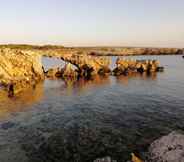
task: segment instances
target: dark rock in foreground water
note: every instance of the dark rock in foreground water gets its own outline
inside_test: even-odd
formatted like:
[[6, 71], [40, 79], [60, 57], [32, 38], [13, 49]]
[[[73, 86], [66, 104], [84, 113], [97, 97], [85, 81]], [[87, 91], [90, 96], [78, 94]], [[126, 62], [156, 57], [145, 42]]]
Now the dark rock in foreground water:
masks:
[[184, 134], [182, 134], [178, 132], [173, 132], [169, 134], [169, 135], [161, 137], [161, 138], [157, 140], [152, 143], [149, 149], [149, 153], [150, 159], [149, 157], [149, 162], [184, 162]]

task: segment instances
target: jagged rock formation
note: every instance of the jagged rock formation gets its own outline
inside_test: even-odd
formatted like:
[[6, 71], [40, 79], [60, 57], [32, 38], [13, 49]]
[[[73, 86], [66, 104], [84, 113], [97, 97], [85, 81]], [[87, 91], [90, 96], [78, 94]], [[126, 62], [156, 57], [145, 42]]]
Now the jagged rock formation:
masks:
[[66, 79], [64, 78], [69, 78], [73, 79], [78, 77], [78, 75], [79, 75], [77, 70], [73, 67], [71, 63], [66, 63], [64, 67], [62, 68], [58, 67], [56, 68], [52, 68], [45, 72], [46, 77], [54, 79], [57, 78], [61, 78]]
[[44, 78], [43, 70], [41, 62], [41, 56], [36, 55], [30, 51], [24, 52], [26, 51], [23, 52], [19, 50], [15, 50], [6, 48], [0, 50], [0, 84], [6, 86], [10, 85], [10, 90], [13, 91], [15, 87], [16, 91], [20, 91], [18, 89], [25, 86], [25, 84], [34, 84]]
[[79, 77], [80, 76], [82, 76], [87, 77], [96, 74], [100, 73], [101, 75], [102, 71], [104, 73], [110, 72], [109, 66], [110, 64], [111, 63], [109, 58], [105, 57], [96, 57], [85, 55], [81, 55], [74, 54], [70, 55], [65, 55], [61, 57], [61, 59], [74, 65], [78, 68]]
[[148, 162], [184, 162], [184, 134], [177, 132], [173, 132], [169, 134], [169, 135], [161, 137], [161, 138], [157, 140], [152, 143], [149, 149], [149, 158]]
[[126, 75], [133, 72], [141, 72], [139, 73], [148, 72], [148, 73], [162, 71], [164, 70], [164, 68], [159, 66], [159, 62], [156, 60], [133, 60], [123, 59], [117, 58], [116, 64], [117, 66], [113, 71], [114, 75], [119, 76], [117, 75], [122, 75], [122, 74]]

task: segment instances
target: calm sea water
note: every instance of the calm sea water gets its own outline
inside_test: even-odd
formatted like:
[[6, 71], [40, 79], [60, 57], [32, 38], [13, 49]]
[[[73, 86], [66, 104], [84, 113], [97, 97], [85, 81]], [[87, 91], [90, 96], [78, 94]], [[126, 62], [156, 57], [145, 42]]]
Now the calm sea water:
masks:
[[[107, 77], [97, 77], [90, 80], [80, 80], [76, 82], [69, 80], [65, 81], [61, 80], [47, 80], [43, 83], [38, 84], [34, 89], [30, 88], [25, 92], [13, 98], [7, 98], [5, 93], [0, 93], [0, 161], [7, 162], [15, 161], [19, 162], [24, 161], [44, 161], [44, 158], [57, 158], [64, 162], [91, 161], [99, 157], [110, 156], [121, 162], [125, 161], [130, 158], [130, 153], [134, 152], [140, 155], [145, 151], [151, 142], [157, 138], [174, 130], [184, 130], [184, 60], [179, 56], [140, 56], [132, 58], [158, 59], [165, 68], [165, 72], [149, 76], [141, 75], [124, 76], [116, 77], [111, 76]], [[51, 137], [49, 141], [57, 141], [58, 145], [46, 146], [42, 145], [40, 137], [50, 137], [55, 131], [59, 138]], [[43, 63], [46, 69], [56, 65], [62, 65], [61, 60], [54, 60], [44, 59]], [[34, 147], [35, 143], [42, 147]], [[112, 57], [113, 63], [117, 57]], [[47, 151], [48, 156], [42, 156]]]

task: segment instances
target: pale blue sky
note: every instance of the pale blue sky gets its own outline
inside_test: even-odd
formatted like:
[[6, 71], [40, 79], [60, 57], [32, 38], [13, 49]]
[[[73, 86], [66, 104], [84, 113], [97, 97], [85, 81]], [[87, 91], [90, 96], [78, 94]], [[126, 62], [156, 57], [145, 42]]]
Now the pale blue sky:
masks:
[[20, 43], [43, 44], [61, 44], [67, 46], [94, 46], [98, 45], [123, 46], [152, 46], [175, 47], [184, 47], [184, 0], [0, 0], [0, 43]]

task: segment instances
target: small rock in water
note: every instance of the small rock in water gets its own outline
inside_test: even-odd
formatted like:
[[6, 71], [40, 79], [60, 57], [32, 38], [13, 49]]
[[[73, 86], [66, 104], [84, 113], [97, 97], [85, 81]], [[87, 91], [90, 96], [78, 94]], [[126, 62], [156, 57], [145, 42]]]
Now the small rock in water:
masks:
[[62, 75], [61, 70], [58, 68], [52, 68], [50, 69], [46, 72], [46, 76], [49, 78], [61, 77]]
[[164, 67], [157, 67], [157, 72], [163, 72], [164, 71]]
[[111, 157], [103, 157], [105, 158], [100, 158], [93, 161], [95, 162], [118, 162], [116, 160], [112, 160]]

